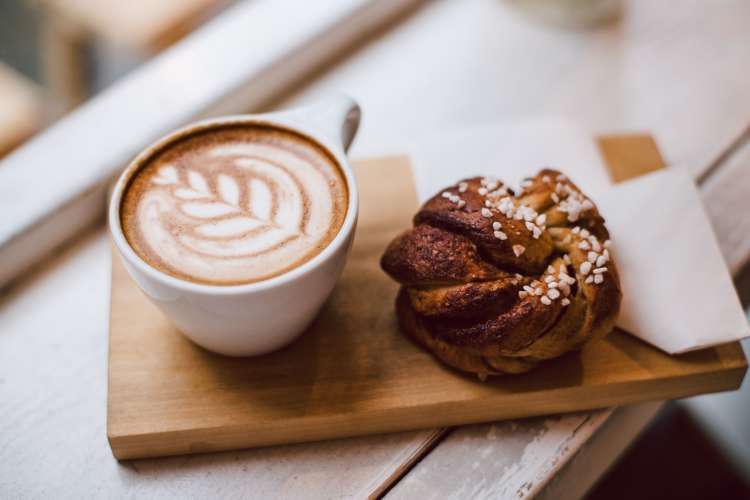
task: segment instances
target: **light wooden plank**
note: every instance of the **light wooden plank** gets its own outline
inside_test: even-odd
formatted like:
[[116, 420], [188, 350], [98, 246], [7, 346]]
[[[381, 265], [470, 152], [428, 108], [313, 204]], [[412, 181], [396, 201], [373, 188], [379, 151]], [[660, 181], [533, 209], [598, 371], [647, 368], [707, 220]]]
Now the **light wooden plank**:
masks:
[[611, 415], [611, 410], [601, 410], [590, 413], [576, 413], [559, 416], [506, 421], [485, 425], [473, 425], [455, 429], [402, 480], [391, 489], [386, 498], [405, 499], [522, 498], [531, 497], [540, 490], [565, 463], [560, 460], [550, 460], [550, 456], [563, 457], [569, 449], [580, 449]]
[[[216, 356], [197, 347], [180, 334], [129, 278], [119, 258], [113, 257], [112, 295], [109, 364], [108, 436], [115, 456], [121, 459], [215, 451], [443, 426], [571, 411], [738, 388], [748, 366], [737, 343], [675, 357], [663, 353], [622, 332], [613, 332], [605, 341], [588, 344], [578, 356], [560, 358], [519, 377], [502, 377], [484, 382], [460, 375], [440, 364], [398, 331], [392, 305], [398, 286], [379, 269], [380, 255], [391, 239], [409, 225], [418, 203], [408, 160], [401, 156], [357, 162], [355, 169], [360, 197], [358, 232], [346, 267], [329, 301], [310, 329], [296, 342], [285, 349], [249, 360]], [[656, 167], [662, 160], [647, 137], [604, 141], [603, 148], [629, 141], [634, 147], [644, 144], [647, 151], [634, 157]]]
[[640, 134], [626, 134], [628, 135], [606, 136], [599, 138], [598, 145], [602, 154], [606, 159], [609, 172], [613, 181], [618, 182], [642, 175], [666, 167], [664, 161], [652, 136]]
[[[587, 413], [577, 413], [548, 418], [539, 418], [498, 422], [488, 426], [480, 425], [462, 427], [453, 431], [457, 435], [442, 442], [437, 451], [426, 456], [409, 475], [407, 480], [396, 484], [386, 497], [395, 499], [530, 498], [536, 497], [560, 500], [581, 498], [593, 483], [611, 464], [662, 405], [658, 401], [620, 408]], [[560, 460], [550, 460], [550, 455], [563, 456], [571, 449], [580, 451], [570, 463]], [[454, 473], [455, 467], [481, 472], [462, 476]], [[558, 477], [562, 469], [576, 479], [571, 481]], [[497, 446], [502, 446], [505, 453], [498, 453]], [[461, 465], [462, 460], [467, 463], [467, 468]], [[608, 448], [601, 451], [597, 447]]]
[[615, 408], [607, 419], [586, 442], [581, 445], [574, 457], [552, 476], [541, 478], [539, 485], [532, 485], [532, 489], [539, 491], [538, 500], [576, 500], [583, 498], [586, 494], [616, 461], [629, 445], [634, 442], [663, 406], [663, 402], [658, 401]]

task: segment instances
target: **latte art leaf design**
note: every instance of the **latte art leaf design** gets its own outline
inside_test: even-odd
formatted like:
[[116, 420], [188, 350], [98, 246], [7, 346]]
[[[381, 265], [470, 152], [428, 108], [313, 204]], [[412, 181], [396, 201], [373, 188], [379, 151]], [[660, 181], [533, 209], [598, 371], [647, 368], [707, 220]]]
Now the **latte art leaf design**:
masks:
[[[194, 222], [188, 225], [186, 232], [178, 237], [182, 243], [200, 252], [225, 257], [231, 251], [227, 244], [234, 243], [239, 248], [242, 238], [250, 238], [249, 233], [256, 236], [263, 234], [264, 247], [268, 249], [281, 242], [304, 234], [299, 224], [294, 225], [292, 220], [278, 221], [273, 209], [275, 189], [259, 178], [244, 179], [225, 173], [210, 177], [195, 169], [188, 169], [181, 178], [174, 166], [164, 165], [152, 179], [153, 183], [168, 188], [177, 210]], [[254, 249], [251, 253], [266, 251], [257, 244], [243, 246]]]
[[257, 127], [244, 125], [219, 127], [181, 136], [144, 162], [128, 184], [122, 196], [120, 222], [129, 244], [140, 257], [155, 268], [175, 277], [198, 283], [229, 285], [255, 283], [293, 270], [326, 250], [340, 232], [349, 206], [347, 184], [339, 167], [323, 148], [294, 133], [265, 126]]

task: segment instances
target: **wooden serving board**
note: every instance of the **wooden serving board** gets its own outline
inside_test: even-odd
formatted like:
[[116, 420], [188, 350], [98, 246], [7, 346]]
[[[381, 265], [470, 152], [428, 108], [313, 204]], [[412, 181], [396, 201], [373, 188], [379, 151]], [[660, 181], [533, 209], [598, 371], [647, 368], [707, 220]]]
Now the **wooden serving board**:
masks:
[[[462, 424], [588, 409], [734, 389], [740, 386], [748, 365], [738, 342], [678, 356], [670, 356], [618, 330], [604, 340], [545, 364], [525, 375], [493, 378], [484, 383], [445, 367], [398, 332], [393, 309], [397, 286], [378, 267], [379, 256], [390, 239], [408, 226], [418, 205], [408, 159], [396, 157], [359, 161], [355, 166], [361, 193], [360, 222], [349, 262], [333, 295], [311, 328], [294, 344], [276, 353], [254, 358], [238, 359], [219, 356], [197, 347], [176, 331], [130, 280], [117, 255], [113, 256], [109, 362], [108, 437], [115, 457], [122, 459], [204, 452]], [[651, 138], [644, 136], [602, 138], [599, 143], [616, 181], [662, 167], [662, 161]]]

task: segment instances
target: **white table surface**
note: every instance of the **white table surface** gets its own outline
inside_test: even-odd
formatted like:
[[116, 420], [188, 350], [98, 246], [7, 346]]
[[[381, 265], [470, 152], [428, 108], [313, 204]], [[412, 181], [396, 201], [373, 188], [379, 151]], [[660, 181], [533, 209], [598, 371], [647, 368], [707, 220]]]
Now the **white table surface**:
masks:
[[[654, 132], [668, 161], [699, 175], [724, 153], [750, 123], [750, 88], [747, 77], [750, 60], [750, 3], [737, 0], [706, 2], [628, 1], [626, 16], [620, 24], [589, 32], [572, 32], [534, 23], [503, 0], [443, 0], [431, 2], [279, 104], [289, 105], [336, 90], [344, 90], [359, 100], [366, 111], [354, 157], [396, 149], [414, 133], [523, 115], [568, 114], [595, 132], [643, 130]], [[112, 458], [105, 435], [106, 354], [109, 283], [109, 248], [103, 229], [99, 229], [55, 257], [0, 299], [0, 498], [168, 497], [363, 497], [374, 490], [407, 461], [427, 437], [423, 432], [196, 456], [118, 463]], [[395, 497], [431, 496], [440, 485], [440, 496], [462, 497], [470, 492], [450, 474], [461, 474], [483, 486], [472, 492], [495, 497], [542, 494], [547, 486], [563, 496], [580, 496], [656, 411], [650, 406], [619, 420], [605, 411], [462, 428], [450, 434], [389, 493]], [[572, 477], [565, 472], [577, 463], [565, 465], [578, 450], [588, 448], [597, 452], [596, 466]], [[485, 466], [467, 460], [467, 451], [482, 450]], [[610, 422], [623, 424], [606, 434]], [[614, 443], [612, 436], [622, 436], [624, 443]], [[610, 439], [597, 445], [599, 434]], [[548, 482], [560, 470], [559, 481]], [[445, 481], [432, 481], [440, 473]]]

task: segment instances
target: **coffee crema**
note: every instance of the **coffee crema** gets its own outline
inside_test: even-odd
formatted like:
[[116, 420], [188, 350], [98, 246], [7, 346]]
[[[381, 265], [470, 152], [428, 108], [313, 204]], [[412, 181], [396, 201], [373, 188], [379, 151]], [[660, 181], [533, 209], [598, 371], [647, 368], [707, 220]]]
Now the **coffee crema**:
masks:
[[233, 285], [257, 282], [277, 276], [303, 264], [321, 252], [335, 237], [343, 223], [348, 208], [348, 194], [345, 179], [335, 160], [324, 149], [305, 137], [279, 128], [238, 124], [199, 131], [168, 144], [145, 162], [131, 178], [122, 199], [120, 219], [125, 238], [137, 254], [153, 267], [173, 276], [193, 282], [217, 285]]

